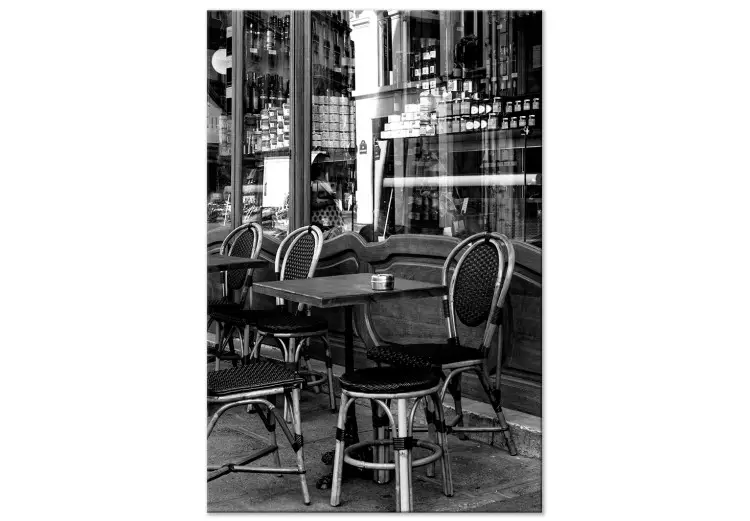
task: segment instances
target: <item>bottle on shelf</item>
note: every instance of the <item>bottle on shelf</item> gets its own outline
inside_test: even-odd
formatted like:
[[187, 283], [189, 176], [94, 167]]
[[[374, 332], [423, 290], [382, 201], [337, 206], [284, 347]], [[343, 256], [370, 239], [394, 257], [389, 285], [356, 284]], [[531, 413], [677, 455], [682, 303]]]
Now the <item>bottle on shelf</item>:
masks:
[[233, 42], [232, 44], [233, 36], [233, 29], [231, 25], [226, 28], [226, 57], [227, 61], [226, 78], [227, 98], [231, 98], [232, 80], [232, 63], [233, 59], [232, 52]]
[[286, 56], [290, 56], [290, 15], [285, 15], [284, 20], [284, 25], [283, 27], [284, 35], [283, 39], [284, 43], [284, 51]]
[[257, 20], [251, 19], [248, 23], [248, 25], [245, 36], [245, 41], [246, 53], [248, 57], [248, 62], [255, 63], [259, 60], [259, 56], [256, 36], [257, 24]]
[[252, 114], [257, 113], [259, 100], [258, 100], [256, 80], [256, 73], [248, 70], [246, 73], [245, 90], [245, 112]]
[[276, 46], [274, 26], [276, 17], [272, 16], [269, 20], [266, 25], [265, 44], [266, 51], [268, 56], [268, 66], [270, 70], [276, 68]]
[[268, 88], [267, 75], [265, 75], [260, 77], [259, 82], [260, 80], [259, 90], [260, 94], [259, 97], [260, 106], [261, 110], [266, 109], [268, 102]]

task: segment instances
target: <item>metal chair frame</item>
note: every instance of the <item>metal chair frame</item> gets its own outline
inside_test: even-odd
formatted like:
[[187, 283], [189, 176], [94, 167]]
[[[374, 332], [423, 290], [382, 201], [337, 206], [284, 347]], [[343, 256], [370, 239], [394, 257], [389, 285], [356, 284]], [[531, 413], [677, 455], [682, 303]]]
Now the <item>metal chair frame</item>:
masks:
[[[320, 384], [327, 382], [329, 390], [329, 397], [330, 409], [334, 412], [336, 407], [333, 380], [331, 351], [327, 338], [328, 328], [317, 331], [294, 333], [276, 333], [268, 331], [263, 331], [260, 327], [256, 327], [256, 339], [249, 356], [250, 360], [259, 359], [261, 342], [268, 337], [273, 338], [278, 342], [278, 346], [267, 345], [281, 349], [284, 362], [294, 363], [300, 376], [312, 376], [313, 378], [307, 382], [316, 392], [320, 392]], [[281, 243], [277, 252], [275, 262], [275, 269], [277, 280], [284, 281], [287, 275], [287, 267], [295, 246], [302, 237], [307, 233], [313, 234], [315, 241], [313, 257], [306, 278], [313, 278], [322, 249], [323, 235], [318, 227], [310, 225], [299, 228], [290, 233]], [[311, 339], [317, 337], [321, 338], [325, 346], [326, 374], [311, 370], [309, 366], [309, 357], [304, 352]], [[285, 300], [281, 298], [276, 298], [276, 304], [279, 311], [283, 312], [286, 306]], [[311, 313], [304, 304], [298, 304], [296, 313]], [[299, 370], [300, 358], [301, 354], [305, 359], [308, 367], [304, 370]], [[289, 340], [289, 345], [285, 344], [284, 339]], [[292, 345], [292, 341], [297, 341], [296, 346]]]
[[[207, 432], [207, 438], [211, 434], [219, 419], [228, 409], [244, 405], [254, 405], [267, 430], [272, 434], [272, 444], [255, 451], [236, 463], [227, 463], [220, 465], [207, 465], [207, 472], [216, 472], [208, 477], [209, 482], [231, 472], [289, 474], [295, 474], [299, 475], [305, 505], [310, 505], [310, 497], [306, 479], [303, 451], [303, 441], [299, 400], [300, 392], [300, 387], [296, 386], [291, 388], [280, 386], [272, 388], [254, 391], [243, 392], [217, 397], [208, 397], [208, 403], [223, 404], [213, 415], [208, 425]], [[296, 454], [297, 463], [296, 467], [281, 467], [276, 432], [276, 424], [280, 427]], [[285, 395], [285, 403], [291, 403], [293, 435], [284, 419], [275, 406], [275, 399], [276, 395]], [[248, 466], [248, 464], [269, 454], [274, 456], [275, 467], [266, 467]], [[265, 415], [260, 405], [267, 409]]]
[[[464, 262], [472, 250], [481, 244], [488, 242], [495, 246], [498, 256], [498, 272], [482, 342], [478, 350], [477, 359], [437, 365], [432, 367], [444, 382], [440, 391], [440, 400], [444, 399], [446, 391], [450, 392], [455, 404], [456, 415], [454, 419], [446, 424], [446, 432], [457, 433], [463, 440], [465, 432], [502, 432], [511, 455], [517, 455], [517, 450], [501, 407], [500, 380], [502, 349], [502, 335], [499, 335], [494, 390], [487, 374], [487, 357], [493, 337], [501, 327], [502, 308], [510, 286], [515, 264], [515, 252], [511, 242], [506, 236], [495, 232], [481, 232], [466, 238], [453, 249], [444, 262], [442, 273], [442, 283], [449, 286], [449, 293], [443, 297], [443, 312], [450, 345], [460, 345], [456, 325], [454, 296], [456, 281]], [[496, 427], [464, 427], [463, 422], [463, 414], [461, 400], [461, 374], [468, 371], [474, 371], [478, 376], [482, 387], [489, 399], [500, 425]], [[468, 248], [460, 257], [449, 281], [448, 277], [451, 265], [459, 253], [468, 246]], [[417, 426], [414, 431], [429, 431], [433, 435], [431, 427]], [[427, 476], [434, 476], [434, 464], [427, 469]]]
[[[340, 505], [342, 475], [344, 462], [355, 467], [382, 471], [395, 470], [396, 512], [413, 512], [412, 477], [412, 468], [435, 464], [440, 458], [442, 470], [443, 493], [450, 498], [454, 494], [447, 437], [442, 406], [442, 398], [439, 394], [440, 384], [428, 389], [399, 393], [390, 393], [358, 392], [342, 389], [342, 393], [337, 423], [335, 452], [333, 466], [331, 505], [336, 506]], [[391, 431], [397, 434], [396, 438], [366, 440], [345, 447], [344, 430], [347, 412], [350, 405], [358, 398], [371, 399], [375, 418], [375, 404], [384, 412]], [[412, 438], [414, 417], [419, 403], [423, 398], [429, 398], [430, 411], [434, 411], [429, 418], [437, 436], [436, 443]], [[371, 445], [376, 448], [375, 456], [376, 462], [369, 462], [354, 458], [351, 454]], [[416, 460], [412, 459], [411, 446], [417, 446], [433, 451], [430, 455]], [[395, 452], [394, 463], [384, 463], [385, 447], [392, 447]], [[397, 416], [395, 420], [389, 406], [392, 399], [397, 401]], [[409, 398], [417, 398], [409, 410], [406, 406]]]
[[[247, 233], [253, 233], [253, 244], [249, 258], [257, 259], [262, 247], [263, 235], [261, 223], [251, 222], [237, 227], [228, 234], [223, 241], [219, 250], [220, 255], [226, 254], [231, 255], [239, 237]], [[240, 308], [244, 307], [252, 284], [254, 268], [248, 268], [244, 279], [241, 285], [232, 285], [230, 281], [229, 270], [224, 271], [222, 277], [222, 297], [231, 297], [232, 291], [242, 288], [241, 294], [237, 304]], [[217, 346], [215, 358], [215, 369], [218, 370], [223, 350], [231, 342], [231, 335], [236, 328], [230, 328], [226, 333], [221, 322], [209, 316], [207, 329], [213, 322], [217, 322]], [[242, 352], [241, 356], [245, 355], [244, 351], [249, 337], [249, 331], [245, 331], [241, 348]]]

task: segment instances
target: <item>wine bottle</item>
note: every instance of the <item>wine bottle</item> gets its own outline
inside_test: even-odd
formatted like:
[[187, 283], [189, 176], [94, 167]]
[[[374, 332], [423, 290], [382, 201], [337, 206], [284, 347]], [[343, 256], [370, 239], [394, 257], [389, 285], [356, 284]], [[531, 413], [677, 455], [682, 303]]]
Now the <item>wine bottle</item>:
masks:
[[228, 26], [226, 30], [226, 52], [227, 64], [226, 75], [227, 97], [231, 97], [232, 81], [232, 26]]
[[272, 69], [276, 67], [276, 50], [274, 32], [274, 18], [276, 17], [271, 17], [268, 22], [266, 26], [266, 33], [265, 38], [266, 50], [268, 55], [268, 59], [269, 69]]

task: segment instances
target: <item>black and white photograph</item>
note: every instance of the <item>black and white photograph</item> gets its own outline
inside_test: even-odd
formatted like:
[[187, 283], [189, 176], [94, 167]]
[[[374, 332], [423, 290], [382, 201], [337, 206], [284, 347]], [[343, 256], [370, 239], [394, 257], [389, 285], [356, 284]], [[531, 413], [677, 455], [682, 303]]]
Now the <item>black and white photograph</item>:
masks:
[[207, 11], [207, 69], [208, 429], [208, 512], [540, 512], [542, 508], [542, 399], [543, 17], [541, 11], [344, 10], [340, 11]]
[[590, 0], [505, 2], [425, 0], [382, 6], [360, 2], [221, 2], [43, 0], [3, 5], [3, 181], [3, 354], [2, 519], [180, 520], [215, 518], [386, 517], [399, 514], [591, 521], [750, 519], [747, 494], [750, 345], [746, 327], [750, 281], [746, 193], [750, 76], [745, 71], [750, 11], [744, 3], [596, 2]]

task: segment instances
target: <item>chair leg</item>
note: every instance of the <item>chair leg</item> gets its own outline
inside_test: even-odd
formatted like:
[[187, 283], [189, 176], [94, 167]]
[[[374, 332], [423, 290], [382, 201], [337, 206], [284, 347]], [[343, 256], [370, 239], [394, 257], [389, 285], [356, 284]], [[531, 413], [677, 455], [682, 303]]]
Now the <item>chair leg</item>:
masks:
[[[464, 425], [461, 397], [462, 396], [461, 389], [461, 383], [462, 373], [459, 373], [449, 380], [448, 389], [454, 401], [456, 414], [458, 418], [457, 425], [462, 426]], [[456, 433], [457, 437], [462, 440], [466, 440], [467, 438], [466, 433]]]
[[250, 326], [246, 324], [243, 331], [243, 338], [241, 348], [241, 360], [243, 365], [246, 364], [250, 349]]
[[[271, 434], [272, 442], [276, 446], [276, 450], [273, 452], [274, 462], [277, 468], [281, 468], [280, 458], [278, 445], [276, 427], [276, 417], [269, 409], [268, 414], [268, 424], [267, 428]], [[276, 397], [277, 396], [273, 395], [266, 398], [275, 408], [276, 402]], [[282, 474], [278, 474], [277, 476], [282, 477]], [[251, 403], [247, 406], [250, 407]]]
[[[396, 463], [396, 472], [399, 477], [396, 487], [396, 494], [399, 500], [397, 511], [402, 512], [410, 512], [413, 510], [411, 478], [411, 447], [397, 450], [394, 459]], [[397, 398], [397, 438], [408, 438], [408, 412], [407, 403], [405, 398]]]
[[[309, 345], [309, 339], [308, 341], [308, 345], [304, 346], [301, 351], [302, 358], [301, 362], [304, 361], [304, 366], [305, 370], [312, 373], [311, 365], [310, 362], [311, 358], [308, 352], [307, 348]], [[315, 385], [311, 387], [315, 394], [320, 394], [321, 390], [319, 385]]]
[[[440, 444], [441, 440], [437, 440], [435, 423], [436, 419], [435, 414], [435, 405], [432, 399], [425, 398], [423, 403], [425, 416], [428, 428], [428, 438], [431, 442]], [[429, 477], [435, 477], [435, 462], [426, 465], [426, 475]]]
[[429, 396], [434, 408], [435, 414], [435, 422], [437, 426], [437, 442], [443, 451], [443, 455], [441, 462], [444, 495], [452, 497], [454, 493], [453, 487], [451, 466], [447, 435], [445, 427], [445, 417], [442, 402], [438, 393]]
[[218, 355], [221, 351], [223, 338], [222, 337], [223, 333], [223, 329], [221, 321], [217, 321], [217, 331], [216, 336], [217, 340], [216, 347], [217, 345], [216, 352], [215, 365], [214, 370], [217, 371], [220, 369], [220, 360]]
[[[252, 351], [249, 355], [250, 362], [259, 360], [259, 353], [260, 345], [262, 341], [265, 337], [257, 333], [256, 334], [256, 340]], [[254, 409], [254, 405], [249, 404], [246, 409], [247, 413], [252, 413]]]
[[331, 506], [337, 506], [340, 504], [342, 475], [344, 458], [344, 438], [343, 434], [345, 426], [346, 416], [346, 412], [348, 408], [348, 404], [351, 399], [343, 392], [342, 392], [338, 417], [337, 422], [337, 426], [332, 480], [331, 489], [331, 498], [330, 502]]
[[329, 400], [330, 410], [335, 413], [336, 407], [335, 392], [334, 387], [334, 383], [332, 369], [332, 360], [330, 346], [326, 336], [322, 336], [322, 340], [325, 346], [325, 358], [327, 378], [329, 390]]
[[310, 505], [310, 497], [306, 479], [303, 449], [304, 442], [302, 434], [300, 403], [300, 389], [294, 388], [291, 393], [291, 406], [293, 417], [293, 426], [295, 438], [295, 443], [299, 445], [295, 447], [297, 462], [297, 466], [301, 473], [300, 479], [304, 502], [306, 505]]
[[[377, 440], [389, 438], [389, 431], [385, 428], [389, 423], [389, 419], [377, 402], [371, 399], [371, 406], [373, 430], [373, 439]], [[377, 445], [373, 447], [373, 458], [374, 462], [381, 463], [387, 462], [386, 457], [387, 457], [386, 446], [382, 445]], [[390, 472], [387, 470], [373, 470], [373, 482], [380, 484], [387, 484], [390, 480]]]
[[517, 449], [514, 441], [511, 435], [510, 429], [504, 416], [501, 405], [500, 391], [497, 389], [492, 389], [489, 380], [482, 367], [476, 369], [476, 373], [478, 374], [481, 384], [496, 414], [499, 423], [508, 448], [509, 454], [514, 456], [517, 455]]

